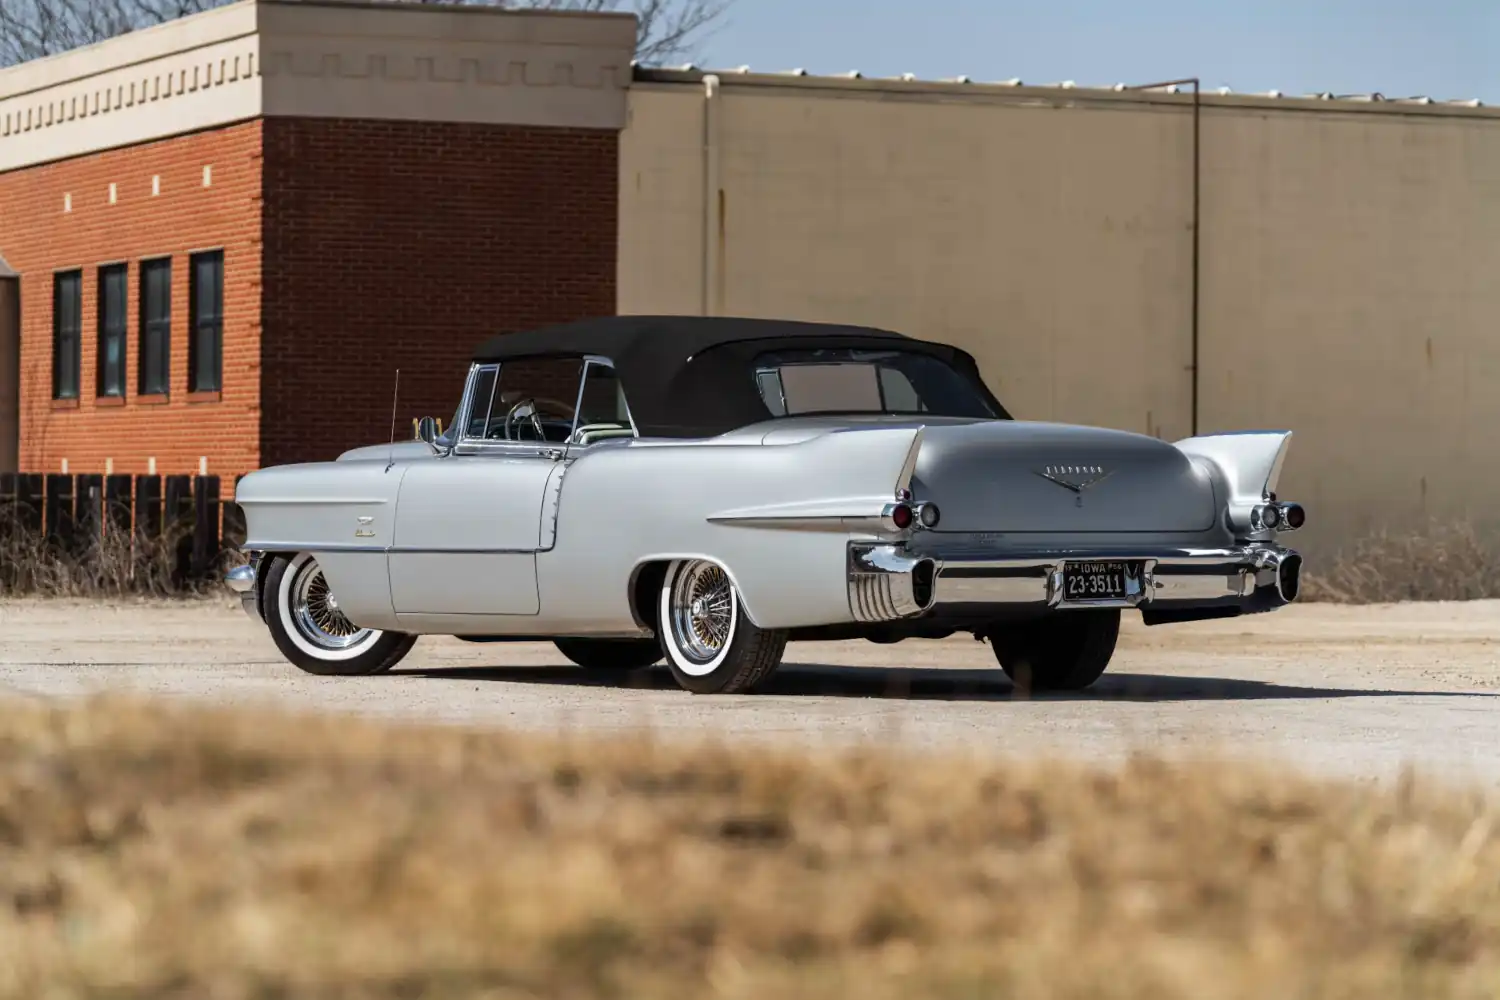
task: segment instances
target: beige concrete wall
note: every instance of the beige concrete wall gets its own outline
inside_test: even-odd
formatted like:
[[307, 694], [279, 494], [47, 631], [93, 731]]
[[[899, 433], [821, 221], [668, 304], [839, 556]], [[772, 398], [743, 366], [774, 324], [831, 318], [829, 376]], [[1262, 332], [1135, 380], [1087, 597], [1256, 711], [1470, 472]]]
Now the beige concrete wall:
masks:
[[18, 472], [19, 426], [19, 310], [18, 280], [0, 274], [0, 472]]
[[[714, 128], [702, 87], [637, 87], [622, 148], [620, 307], [623, 312], [683, 311], [857, 322], [959, 344], [974, 353], [994, 391], [1019, 416], [1123, 427], [1173, 438], [1189, 433], [1191, 133], [1178, 113], [1151, 108], [1076, 110], [979, 103], [875, 100], [727, 87], [720, 92]], [[705, 190], [705, 171], [718, 173]]]
[[[632, 92], [622, 154], [620, 304], [622, 312], [700, 311], [869, 323], [958, 344], [974, 353], [997, 394], [1019, 417], [1107, 425], [1177, 438], [1190, 433], [1192, 116], [1186, 98], [1105, 94], [1003, 97], [958, 86], [911, 92], [864, 82], [755, 85], [727, 77], [711, 103], [701, 81], [641, 84]], [[1308, 502], [1313, 517], [1302, 543], [1323, 554], [1374, 527], [1399, 528], [1424, 515], [1500, 521], [1500, 461], [1490, 453], [1500, 403], [1500, 118], [1482, 110], [1211, 97], [1203, 108], [1200, 431], [1289, 426], [1296, 434], [1281, 494]]]
[[1215, 109], [1204, 120], [1202, 421], [1206, 430], [1270, 424], [1291, 426], [1298, 433], [1284, 473], [1288, 491], [1307, 498], [1332, 541], [1430, 516], [1496, 522], [1500, 508], [1500, 278], [1500, 119], [1345, 113], [1258, 114]]

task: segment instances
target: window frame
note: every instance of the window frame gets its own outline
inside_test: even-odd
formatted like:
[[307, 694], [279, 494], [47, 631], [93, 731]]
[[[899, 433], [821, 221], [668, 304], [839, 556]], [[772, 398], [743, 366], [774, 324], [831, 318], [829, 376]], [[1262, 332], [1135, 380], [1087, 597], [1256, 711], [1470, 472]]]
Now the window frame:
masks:
[[[53, 273], [52, 323], [52, 399], [58, 401], [77, 401], [81, 398], [82, 285], [83, 268], [74, 268]], [[60, 307], [62, 302], [64, 285], [71, 280], [73, 286], [74, 306], [73, 312], [74, 322], [71, 331], [71, 343], [72, 383], [71, 392], [63, 392], [63, 342], [65, 330]]]
[[[476, 386], [483, 372], [493, 370], [495, 375], [491, 401], [498, 392], [504, 362], [478, 362], [471, 364], [455, 423], [455, 435], [452, 453], [462, 455], [489, 454], [553, 456], [567, 454], [571, 449], [595, 445], [579, 445], [572, 440], [579, 426], [579, 411], [590, 368], [596, 366], [617, 370], [612, 360], [598, 355], [585, 355], [575, 359], [581, 362], [572, 424], [567, 442], [504, 441], [470, 436], [468, 430], [471, 422]], [[626, 395], [625, 407], [633, 440], [640, 436]], [[487, 416], [487, 420], [494, 415], [491, 411]]]
[[[193, 393], [223, 392], [223, 354], [225, 257], [222, 248], [197, 252], [189, 255], [189, 289], [188, 392]], [[200, 276], [200, 265], [206, 262], [216, 264], [216, 308], [206, 320], [201, 314], [202, 294]], [[204, 384], [200, 379], [199, 369], [202, 362], [204, 333], [209, 334], [213, 344], [213, 359], [212, 384]]]
[[[955, 365], [926, 352], [899, 347], [881, 348], [850, 348], [790, 347], [766, 351], [757, 356], [752, 382], [762, 403], [772, 419], [782, 419], [842, 415], [912, 419], [931, 417], [970, 419], [1009, 419], [1003, 407]], [[874, 386], [880, 402], [880, 409], [853, 409], [791, 410], [781, 372], [786, 368], [829, 366], [866, 365], [874, 369]], [[985, 410], [992, 410], [991, 403], [998, 407], [994, 412], [977, 414], [946, 414], [934, 409], [922, 396], [917, 384], [896, 365], [883, 365], [879, 359], [861, 360], [802, 360], [796, 356], [827, 350], [895, 354], [924, 359], [922, 363], [933, 363], [941, 367], [966, 386], [972, 395], [972, 400]], [[887, 368], [902, 374], [923, 409], [915, 411], [889, 409], [886, 384], [881, 372]], [[767, 381], [774, 381], [782, 411], [778, 414], [766, 396]]]
[[[138, 262], [138, 333], [137, 396], [159, 397], [170, 395], [171, 373], [171, 343], [173, 259], [170, 255], [143, 259]], [[164, 296], [165, 314], [153, 320], [149, 315], [151, 297], [148, 288], [150, 276], [157, 273], [165, 274]], [[161, 372], [148, 372], [149, 357], [148, 339], [156, 329], [161, 333]], [[160, 389], [150, 386], [148, 376], [152, 374], [161, 375]]]
[[[128, 328], [129, 266], [125, 261], [98, 266], [97, 270], [96, 311], [96, 398], [123, 399], [127, 396], [128, 372]], [[107, 321], [108, 296], [106, 286], [109, 278], [119, 277], [119, 298], [118, 328], [111, 329]], [[107, 342], [112, 339], [118, 341], [120, 358], [116, 385], [108, 386], [106, 368]]]

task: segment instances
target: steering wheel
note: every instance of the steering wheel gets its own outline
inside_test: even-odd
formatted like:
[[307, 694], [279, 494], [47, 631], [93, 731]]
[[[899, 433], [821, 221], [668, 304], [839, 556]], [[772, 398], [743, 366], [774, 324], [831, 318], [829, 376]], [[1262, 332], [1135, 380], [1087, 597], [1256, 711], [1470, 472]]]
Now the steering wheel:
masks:
[[545, 441], [545, 435], [536, 402], [533, 398], [522, 398], [515, 403], [506, 414], [503, 425], [503, 432], [506, 440], [521, 440], [518, 435], [513, 435], [511, 428], [514, 422], [519, 431], [519, 419], [523, 417], [528, 418], [535, 433], [537, 441]]
[[516, 402], [507, 413], [501, 428], [505, 440], [522, 440], [511, 433], [512, 424], [516, 424], [518, 430], [522, 419], [528, 420], [540, 443], [547, 440], [540, 414], [543, 405], [556, 412], [557, 418], [571, 423], [572, 417], [569, 406], [554, 399], [530, 397], [523, 397]]

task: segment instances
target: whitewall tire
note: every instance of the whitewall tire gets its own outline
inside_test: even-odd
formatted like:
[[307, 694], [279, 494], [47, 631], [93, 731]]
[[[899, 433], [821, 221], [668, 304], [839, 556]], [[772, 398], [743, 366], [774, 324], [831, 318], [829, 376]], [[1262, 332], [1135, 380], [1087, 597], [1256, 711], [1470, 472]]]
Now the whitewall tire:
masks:
[[290, 663], [309, 673], [324, 675], [368, 675], [387, 671], [407, 655], [414, 644], [416, 636], [356, 627], [341, 611], [315, 558], [309, 552], [290, 557], [278, 556], [268, 560], [263, 596], [265, 617], [274, 642]]
[[680, 687], [697, 694], [746, 693], [754, 690], [779, 667], [787, 639], [786, 631], [759, 629], [746, 614], [734, 583], [723, 567], [708, 560], [681, 560], [668, 567], [658, 599], [657, 631], [669, 668]]

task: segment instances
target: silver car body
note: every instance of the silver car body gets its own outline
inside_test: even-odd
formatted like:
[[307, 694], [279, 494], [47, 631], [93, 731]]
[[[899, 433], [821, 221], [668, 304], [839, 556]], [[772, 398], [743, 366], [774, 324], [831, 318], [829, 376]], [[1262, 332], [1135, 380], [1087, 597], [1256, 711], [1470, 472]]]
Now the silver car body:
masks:
[[[991, 622], [1090, 607], [1140, 608], [1150, 624], [1273, 610], [1296, 598], [1301, 557], [1281, 545], [1267, 518], [1300, 520], [1300, 509], [1275, 500], [1290, 431], [1214, 434], [1171, 443], [1121, 430], [1016, 420], [903, 415], [773, 416], [705, 437], [663, 437], [640, 433], [635, 421], [602, 435], [575, 423], [565, 441], [498, 441], [466, 438], [477, 382], [496, 377], [494, 365], [472, 364], [450, 438], [358, 447], [332, 461], [262, 468], [240, 481], [235, 499], [244, 512], [251, 563], [230, 576], [252, 615], [261, 614], [256, 568], [263, 554], [314, 552], [344, 615], [358, 627], [416, 634], [527, 638], [651, 636], [654, 618], [642, 574], [678, 559], [708, 559], [721, 565], [735, 584], [749, 620], [761, 628], [790, 630], [792, 638], [940, 636]], [[1130, 565], [1126, 590], [1103, 598], [1066, 590], [1065, 570], [1078, 562]], [[938, 524], [898, 526], [901, 504], [920, 515], [924, 504], [937, 505]], [[589, 368], [613, 366], [610, 356], [580, 357]]]

